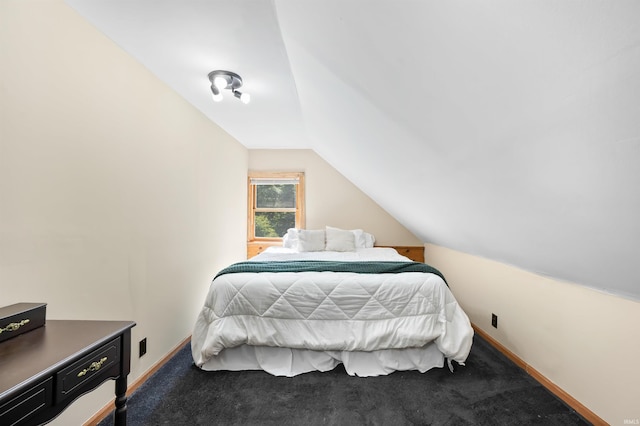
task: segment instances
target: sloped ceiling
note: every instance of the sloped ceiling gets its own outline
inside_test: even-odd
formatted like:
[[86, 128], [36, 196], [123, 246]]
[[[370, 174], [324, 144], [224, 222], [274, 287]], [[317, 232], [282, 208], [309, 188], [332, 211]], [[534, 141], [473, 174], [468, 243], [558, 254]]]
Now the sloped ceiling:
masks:
[[[247, 148], [312, 148], [422, 240], [630, 298], [640, 299], [640, 279], [636, 266], [640, 250], [640, 3], [634, 0], [586, 0], [579, 2], [562, 0], [366, 1], [249, 1], [67, 0], [68, 4]], [[207, 74], [214, 69], [228, 69], [241, 75], [253, 100], [247, 106], [230, 97], [219, 103], [212, 102]]]

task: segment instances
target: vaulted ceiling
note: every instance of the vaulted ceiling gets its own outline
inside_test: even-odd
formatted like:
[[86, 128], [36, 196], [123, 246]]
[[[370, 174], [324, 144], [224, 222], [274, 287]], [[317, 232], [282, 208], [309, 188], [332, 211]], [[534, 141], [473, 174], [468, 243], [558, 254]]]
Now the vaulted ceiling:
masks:
[[[640, 299], [640, 281], [636, 266], [640, 252], [640, 26], [640, 3], [635, 0], [587, 1], [546, 0], [358, 1], [163, 0], [66, 0], [76, 11], [247, 148], [311, 148], [425, 242], [429, 242], [634, 299]], [[253, 99], [247, 106], [230, 96], [218, 103], [212, 102], [207, 73], [222, 68], [239, 73]]]

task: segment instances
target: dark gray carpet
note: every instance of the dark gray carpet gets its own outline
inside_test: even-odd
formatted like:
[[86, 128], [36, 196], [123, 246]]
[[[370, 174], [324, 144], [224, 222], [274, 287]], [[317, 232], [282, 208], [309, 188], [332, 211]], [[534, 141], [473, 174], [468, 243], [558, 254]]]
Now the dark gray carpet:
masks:
[[[426, 372], [396, 372], [387, 376], [363, 378], [348, 376], [341, 365], [331, 372], [303, 374], [292, 378], [275, 377], [261, 371], [231, 372], [204, 372], [193, 366], [189, 344], [182, 349], [130, 397], [128, 405], [128, 425], [306, 425], [529, 425], [589, 425], [585, 420], [476, 334], [470, 355], [465, 366], [458, 366], [452, 374], [447, 367]], [[99, 426], [111, 425], [113, 420], [110, 414]]]

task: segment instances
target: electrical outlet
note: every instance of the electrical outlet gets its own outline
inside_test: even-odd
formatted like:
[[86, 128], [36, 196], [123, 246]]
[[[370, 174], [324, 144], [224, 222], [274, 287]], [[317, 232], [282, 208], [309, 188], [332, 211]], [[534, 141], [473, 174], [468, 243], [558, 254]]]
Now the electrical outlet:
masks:
[[147, 339], [145, 336], [139, 343], [139, 357], [141, 357], [146, 354], [147, 350]]
[[494, 328], [498, 328], [498, 319], [497, 315], [492, 313], [491, 324]]

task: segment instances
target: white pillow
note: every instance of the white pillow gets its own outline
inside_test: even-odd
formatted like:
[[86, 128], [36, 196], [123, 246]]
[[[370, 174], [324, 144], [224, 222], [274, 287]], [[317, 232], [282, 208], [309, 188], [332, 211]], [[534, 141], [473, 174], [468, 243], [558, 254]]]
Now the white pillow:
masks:
[[356, 247], [359, 248], [366, 248], [366, 240], [364, 231], [361, 229], [357, 229], [349, 231], [354, 234]]
[[326, 235], [326, 241], [325, 250], [330, 251], [344, 252], [351, 251], [355, 251], [356, 247], [356, 240], [355, 235], [352, 231], [337, 229], [339, 228], [326, 227], [325, 231]]
[[364, 247], [366, 248], [370, 248], [374, 247], [375, 242], [375, 238], [372, 234], [364, 232], [363, 231], [364, 239]]
[[283, 237], [283, 247], [288, 248], [297, 248], [298, 240], [298, 232], [299, 230], [295, 228], [289, 228], [286, 233]]
[[[353, 233], [355, 237], [355, 248], [370, 248], [374, 246], [375, 240], [373, 235], [365, 232], [361, 229], [356, 229], [348, 231]], [[332, 229], [337, 230], [341, 230], [343, 229], [327, 226], [326, 225], [326, 230]]]
[[297, 248], [299, 252], [323, 251], [325, 247], [325, 230], [305, 230], [301, 229], [297, 231], [298, 241]]

